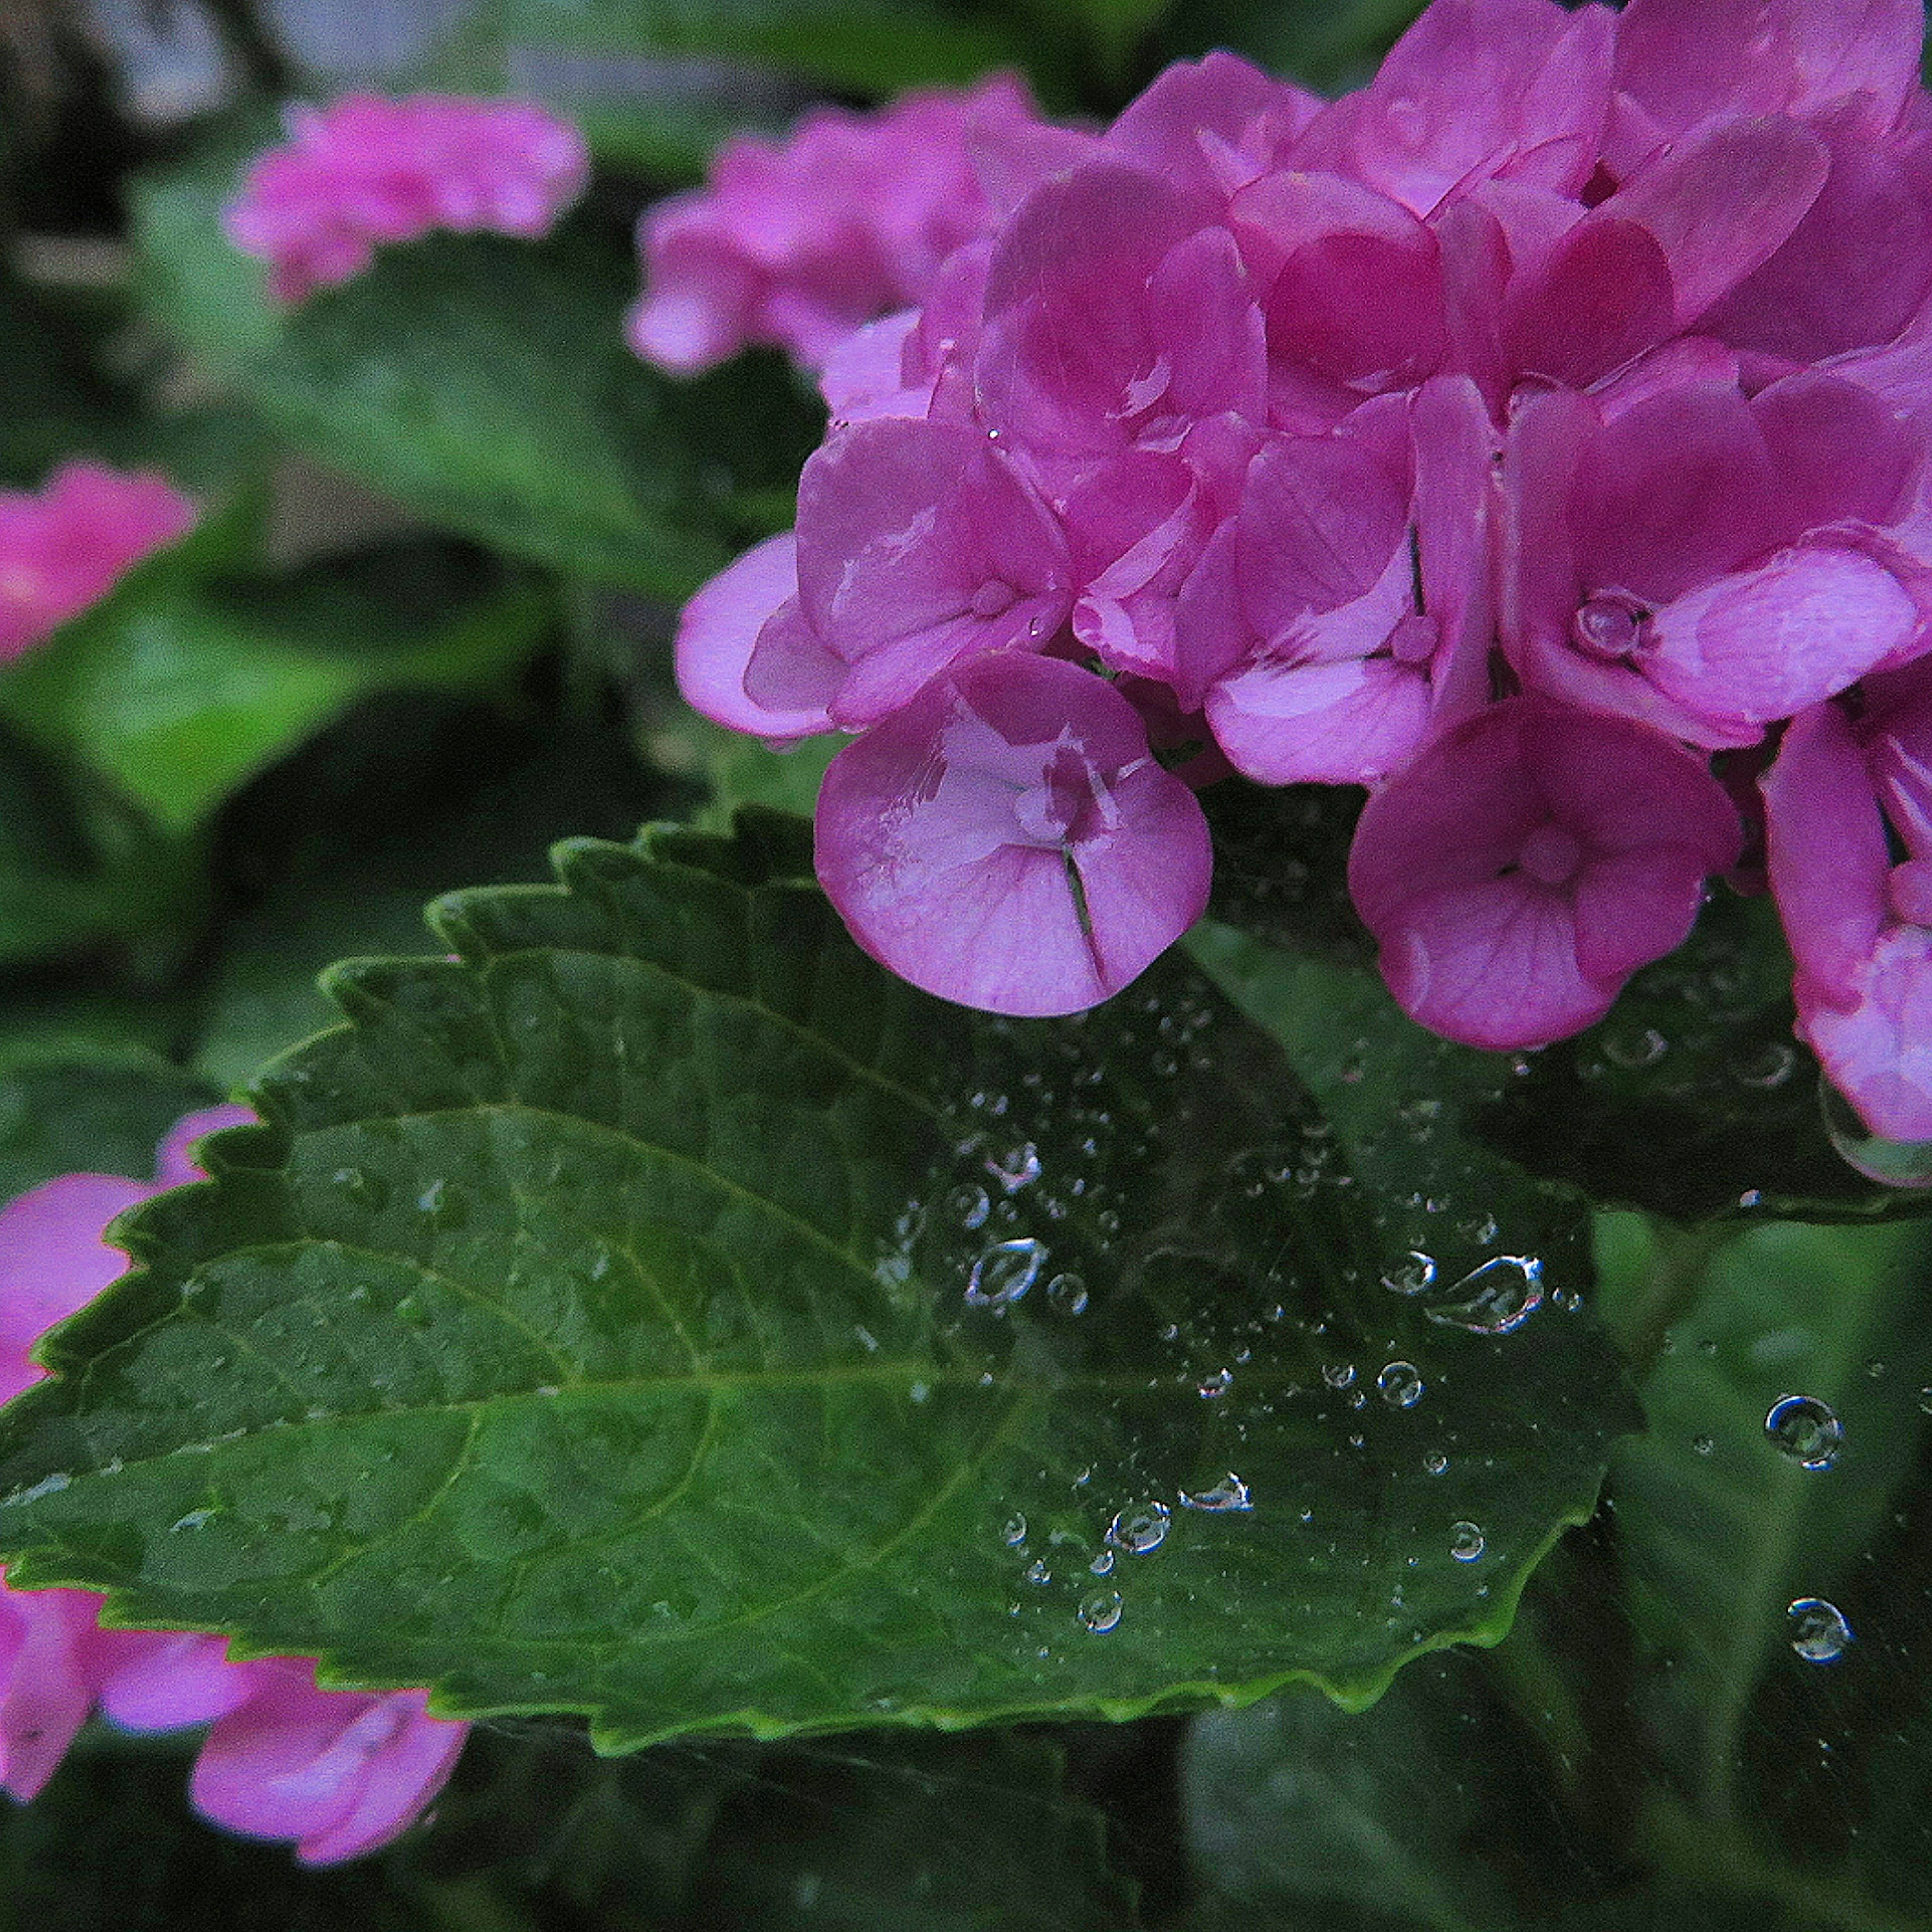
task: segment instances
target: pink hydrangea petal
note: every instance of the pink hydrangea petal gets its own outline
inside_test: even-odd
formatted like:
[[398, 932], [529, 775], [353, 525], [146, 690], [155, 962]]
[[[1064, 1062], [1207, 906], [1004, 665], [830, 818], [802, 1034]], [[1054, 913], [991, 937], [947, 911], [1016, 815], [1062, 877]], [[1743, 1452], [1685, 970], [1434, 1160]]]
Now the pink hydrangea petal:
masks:
[[1444, 1036], [1465, 1044], [1502, 1051], [1539, 1046], [1592, 1025], [1610, 1010], [1619, 983], [1586, 979], [1577, 963], [1576, 914], [1568, 895], [1517, 877], [1463, 890], [1439, 890], [1410, 902], [1396, 939], [1384, 944], [1380, 962], [1392, 993], [1410, 1017]]
[[1012, 655], [975, 659], [934, 683], [838, 754], [821, 788], [816, 830], [820, 880], [861, 944], [893, 970], [931, 992], [985, 1010], [1034, 1016], [1080, 1010], [1118, 989], [1187, 928], [1204, 906], [1210, 855], [1205, 823], [1191, 790], [1154, 762], [1134, 709], [1105, 681], [1057, 659]]
[[1479, 710], [1488, 698], [1490, 652], [1496, 619], [1493, 582], [1493, 550], [1502, 506], [1496, 463], [1499, 443], [1480, 393], [1467, 377], [1432, 379], [1416, 394], [1411, 412], [1415, 474], [1415, 536], [1424, 610], [1438, 626], [1442, 644], [1430, 669], [1434, 721], [1444, 725]]
[[1389, 53], [1369, 88], [1336, 104], [1292, 154], [1293, 166], [1351, 172], [1426, 216], [1454, 190], [1483, 176], [1508, 172], [1570, 195], [1581, 188], [1593, 168], [1610, 104], [1612, 22], [1603, 9], [1587, 7], [1573, 15], [1546, 0], [1435, 0]]
[[1793, 122], [1774, 118], [1722, 123], [1668, 151], [1602, 205], [1601, 218], [1630, 220], [1649, 230], [1661, 245], [1671, 266], [1678, 322], [1688, 327], [1765, 263], [1792, 234], [1822, 190], [1830, 169], [1829, 153], [1817, 137]]
[[1831, 1082], [1845, 1094], [1872, 1132], [1899, 1142], [1932, 1139], [1932, 931], [1902, 926], [1881, 936], [1850, 987], [1822, 989], [1802, 974], [1796, 983], [1801, 1034], [1817, 1054]]
[[1497, 1048], [1539, 1046], [1589, 1024], [1608, 1010], [1627, 974], [1681, 943], [1695, 916], [1705, 876], [1736, 862], [1742, 831], [1724, 789], [1681, 746], [1638, 724], [1572, 712], [1526, 696], [1504, 701], [1435, 738], [1414, 762], [1371, 797], [1359, 821], [1348, 866], [1351, 895], [1378, 943], [1383, 974], [1404, 1010], [1431, 1028], [1467, 1044]]
[[467, 1727], [426, 1718], [420, 1691], [373, 1695], [325, 1690], [315, 1685], [309, 1666], [294, 1666], [260, 1686], [248, 1701], [216, 1722], [197, 1758], [190, 1787], [194, 1805], [208, 1820], [245, 1836], [296, 1840], [298, 1857], [305, 1863], [330, 1863], [373, 1849], [405, 1830], [440, 1788], [460, 1748]]
[[1124, 110], [1106, 135], [1107, 146], [1138, 167], [1189, 189], [1211, 209], [1264, 171], [1282, 148], [1322, 110], [1321, 99], [1296, 86], [1272, 79], [1236, 56], [1215, 50], [1197, 63], [1178, 62], [1168, 67]]
[[1412, 213], [1396, 202], [1336, 175], [1280, 172], [1262, 177], [1234, 199], [1229, 215], [1245, 256], [1264, 289], [1270, 357], [1365, 392], [1411, 385], [1437, 371], [1447, 348], [1443, 271], [1437, 239]]
[[209, 1724], [237, 1708], [254, 1692], [256, 1682], [248, 1670], [229, 1662], [226, 1638], [187, 1633], [102, 1629], [94, 1639], [93, 1670], [101, 1714], [124, 1730], [156, 1732]]
[[128, 1256], [101, 1240], [102, 1230], [118, 1213], [147, 1198], [154, 1190], [142, 1183], [117, 1177], [76, 1174], [58, 1177], [0, 1207], [0, 1400], [11, 1396], [40, 1378], [44, 1372], [31, 1361], [28, 1352], [45, 1331], [85, 1304], [128, 1270]]
[[1417, 666], [1382, 659], [1353, 658], [1293, 667], [1264, 660], [1220, 682], [1208, 695], [1206, 712], [1219, 746], [1238, 770], [1263, 784], [1376, 784], [1407, 763], [1423, 743], [1430, 724], [1430, 688], [1426, 675]]
[[759, 544], [710, 581], [686, 605], [680, 621], [675, 646], [676, 673], [680, 692], [695, 710], [720, 724], [777, 741], [800, 738], [830, 728], [830, 719], [823, 703], [784, 710], [776, 710], [752, 700], [744, 688], [747, 669], [766, 623], [797, 593], [796, 538], [789, 532]]
[[99, 1598], [87, 1593], [67, 1591], [22, 1592], [0, 1582], [0, 1788], [21, 1802], [34, 1798], [54, 1774], [86, 1718], [93, 1700], [88, 1654]]
[[1720, 579], [1658, 610], [1652, 621], [1657, 644], [1644, 660], [1646, 674], [1668, 695], [1690, 710], [1716, 718], [1743, 718], [1760, 723], [1783, 718], [1846, 688], [1865, 673], [1891, 658], [1918, 632], [1922, 617], [1914, 598], [1882, 564], [1852, 550], [1816, 548], [1784, 550], [1754, 570]]
[[1515, 372], [1577, 388], [1586, 388], [1664, 340], [1675, 328], [1675, 296], [1670, 266], [1662, 245], [1649, 230], [1636, 221], [1601, 212], [1579, 221], [1544, 262], [1510, 285], [1502, 320], [1502, 351]]
[[1680, 133], [1712, 113], [1805, 112], [1855, 90], [1871, 96], [1876, 124], [1888, 127], [1918, 86], [1924, 22], [1922, 0], [1791, 0], [1773, 8], [1759, 0], [1630, 0], [1618, 20], [1616, 71], [1618, 85], [1637, 98], [1666, 133]]
[[1884, 823], [1860, 748], [1842, 711], [1829, 704], [1814, 706], [1792, 720], [1780, 742], [1777, 760], [1762, 777], [1770, 884], [1802, 976], [1843, 1004], [1855, 999], [1854, 988], [1886, 924], [1885, 890], [1888, 859]]

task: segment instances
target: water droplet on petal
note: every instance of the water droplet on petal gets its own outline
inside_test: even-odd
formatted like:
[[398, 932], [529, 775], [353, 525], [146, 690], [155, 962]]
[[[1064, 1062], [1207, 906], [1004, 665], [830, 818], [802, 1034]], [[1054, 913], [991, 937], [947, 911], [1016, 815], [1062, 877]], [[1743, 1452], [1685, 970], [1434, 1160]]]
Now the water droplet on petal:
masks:
[[1184, 1508], [1208, 1512], [1238, 1512], [1252, 1509], [1249, 1487], [1240, 1477], [1229, 1472], [1210, 1489], [1197, 1492], [1180, 1491], [1178, 1499]]
[[1403, 1408], [1412, 1408], [1423, 1398], [1426, 1384], [1414, 1365], [1406, 1361], [1394, 1361], [1384, 1366], [1377, 1376], [1376, 1386], [1384, 1402], [1392, 1407]]
[[1455, 1284], [1450, 1292], [1462, 1298], [1428, 1307], [1425, 1312], [1430, 1320], [1475, 1333], [1496, 1335], [1514, 1332], [1540, 1306], [1544, 1297], [1542, 1264], [1535, 1258], [1504, 1256], [1486, 1262]]
[[1082, 1600], [1077, 1610], [1078, 1620], [1088, 1631], [1103, 1634], [1118, 1626], [1124, 1613], [1124, 1600], [1119, 1592], [1111, 1591], [1096, 1592]]
[[1438, 1267], [1434, 1258], [1422, 1252], [1410, 1250], [1404, 1262], [1382, 1277], [1383, 1287], [1403, 1295], [1414, 1295], [1424, 1292], [1435, 1283]]
[[1809, 1662], [1827, 1664], [1838, 1660], [1854, 1639], [1854, 1634], [1843, 1613], [1827, 1600], [1806, 1597], [1791, 1602], [1786, 1610], [1792, 1649], [1801, 1658]]
[[1478, 1525], [1461, 1520], [1451, 1526], [1450, 1554], [1455, 1561], [1464, 1563], [1474, 1562], [1484, 1555], [1486, 1547], [1485, 1534]]
[[1036, 1239], [1028, 1236], [994, 1244], [976, 1258], [972, 1266], [965, 1292], [967, 1304], [976, 1306], [1002, 1306], [1022, 1298], [1038, 1277], [1047, 1256], [1047, 1249]]
[[1810, 1471], [1828, 1468], [1835, 1462], [1843, 1444], [1845, 1430], [1834, 1412], [1822, 1401], [1808, 1396], [1786, 1394], [1774, 1403], [1765, 1417], [1765, 1431], [1770, 1441], [1787, 1459]]
[[1025, 1541], [1028, 1532], [1028, 1523], [1024, 1514], [1016, 1514], [1005, 1523], [1001, 1533], [1004, 1542], [1010, 1546], [1018, 1546]]
[[1159, 1547], [1166, 1538], [1171, 1520], [1171, 1510], [1165, 1503], [1154, 1499], [1143, 1504], [1132, 1505], [1116, 1514], [1106, 1532], [1105, 1540], [1114, 1546], [1134, 1556], [1150, 1553]]

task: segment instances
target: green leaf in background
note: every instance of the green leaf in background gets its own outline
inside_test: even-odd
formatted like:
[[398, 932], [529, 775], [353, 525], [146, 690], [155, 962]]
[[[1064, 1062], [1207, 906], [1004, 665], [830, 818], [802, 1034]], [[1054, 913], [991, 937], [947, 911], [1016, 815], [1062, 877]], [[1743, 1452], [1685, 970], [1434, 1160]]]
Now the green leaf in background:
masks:
[[1167, 57], [1196, 56], [1217, 46], [1240, 53], [1272, 73], [1331, 93], [1369, 80], [1382, 56], [1422, 10], [1421, 0], [1179, 0], [1162, 37]]
[[[1765, 1723], [1760, 1703], [1780, 1684], [1883, 1667], [1852, 1640], [1841, 1659], [1796, 1654], [1792, 1603], [1815, 1598], [1852, 1613], [1851, 1590], [1868, 1601], [1880, 1577], [1869, 1552], [1890, 1538], [1895, 1499], [1917, 1473], [1931, 1427], [1932, 1343], [1924, 1317], [1932, 1239], [1919, 1227], [1828, 1229], [1782, 1222], [1740, 1233], [1714, 1249], [1644, 1386], [1648, 1430], [1618, 1447], [1612, 1489], [1628, 1602], [1648, 1670], [1638, 1703], [1653, 1752], [1668, 1769], [1676, 1802], [1696, 1822], [1694, 1859], [1750, 1852], [1768, 1791], [1780, 1790], [1817, 1730], [1805, 1723]], [[1606, 1276], [1613, 1310], [1634, 1291], [1665, 1261], [1624, 1240], [1618, 1265]], [[1924, 1583], [1894, 1573], [1885, 1585], [1915, 1599], [1922, 1617]], [[1786, 1741], [1768, 1766], [1754, 1762], [1760, 1737]], [[1891, 1670], [1886, 1697], [1894, 1701], [1902, 1672]]]
[[148, 1180], [154, 1174], [157, 1144], [180, 1116], [223, 1097], [210, 1084], [152, 1054], [103, 1049], [86, 1052], [16, 1052], [0, 1060], [0, 1204], [58, 1175], [70, 1172], [106, 1172]]
[[686, 802], [679, 790], [639, 762], [620, 729], [599, 718], [542, 722], [446, 694], [422, 692], [373, 700], [250, 789], [224, 820], [222, 859], [245, 873], [248, 901], [224, 924], [203, 994], [196, 1062], [225, 1088], [239, 1088], [268, 1058], [334, 1023], [340, 1016], [316, 988], [316, 975], [339, 956], [404, 952], [421, 942], [422, 905], [450, 878], [487, 877], [509, 884], [548, 880], [549, 847], [571, 833], [620, 838]]
[[353, 1678], [435, 1684], [447, 1711], [584, 1711], [610, 1749], [702, 1730], [781, 1732], [1076, 1713], [1120, 1718], [1251, 1696], [1300, 1678], [1365, 1702], [1418, 1651], [1503, 1634], [1529, 1570], [1562, 1524], [1586, 1516], [1625, 1405], [1613, 1358], [1574, 1301], [1588, 1270], [1579, 1220], [1520, 1187], [1458, 1202], [1472, 1277], [1408, 1294], [1412, 1208], [1342, 1147], [1282, 1056], [1178, 958], [1083, 1020], [1016, 1024], [941, 1004], [890, 979], [859, 952], [800, 868], [802, 826], [756, 820], [735, 842], [659, 831], [634, 850], [581, 842], [560, 848], [563, 885], [450, 895], [434, 921], [454, 960], [352, 963], [331, 976], [352, 1022], [280, 1062], [258, 1090], [274, 1125], [211, 1144], [218, 1182], [142, 1210], [126, 1232], [146, 1266], [62, 1333], [58, 1376], [13, 1406], [0, 1444], [0, 1538], [16, 1580], [109, 1588], [122, 1619], [229, 1630], [248, 1647], [326, 1654]]
[[488, 0], [470, 14], [430, 70], [440, 84], [507, 89], [540, 100], [577, 122], [601, 159], [676, 176], [700, 174], [718, 141], [745, 126], [779, 124], [815, 94], [890, 96], [910, 87], [964, 86], [997, 69], [1030, 69], [1051, 97], [1065, 103], [1072, 48], [980, 11], [977, 18], [934, 0], [730, 0], [730, 4], [696, 7], [682, 0]]
[[0, 964], [10, 968], [106, 945], [169, 952], [182, 941], [202, 890], [195, 854], [186, 842], [161, 834], [106, 786], [74, 770], [22, 736], [0, 716]]
[[1456, 1652], [1413, 1666], [1372, 1711], [1353, 1715], [1307, 1694], [1290, 1694], [1235, 1712], [1209, 1713], [1191, 1725], [1181, 1767], [1200, 1900], [1189, 1931], [1267, 1932], [1318, 1925], [1332, 1932], [1480, 1932], [1547, 1922], [1555, 1899], [1600, 1888], [1603, 1876], [1568, 1847], [1559, 1782], [1537, 1738], [1498, 1696], [1486, 1660]]
[[476, 688], [499, 680], [529, 653], [551, 616], [550, 601], [535, 584], [517, 582], [462, 547], [416, 542], [392, 545], [260, 583], [212, 583], [180, 566], [140, 572], [106, 601], [0, 676], [0, 711], [46, 747], [106, 775], [165, 828], [184, 831], [196, 824], [242, 783], [374, 688], [420, 685]]
[[222, 236], [218, 217], [247, 154], [231, 145], [188, 171], [140, 185], [132, 210], [152, 313], [210, 373], [231, 387], [289, 442], [455, 531], [598, 582], [681, 598], [750, 538], [738, 500], [791, 485], [822, 424], [822, 413], [773, 358], [744, 359], [714, 376], [679, 384], [644, 366], [623, 343], [622, 312], [635, 295], [638, 274], [627, 237], [580, 214], [544, 244], [445, 236], [385, 251], [370, 272], [285, 314], [266, 303], [261, 268]]

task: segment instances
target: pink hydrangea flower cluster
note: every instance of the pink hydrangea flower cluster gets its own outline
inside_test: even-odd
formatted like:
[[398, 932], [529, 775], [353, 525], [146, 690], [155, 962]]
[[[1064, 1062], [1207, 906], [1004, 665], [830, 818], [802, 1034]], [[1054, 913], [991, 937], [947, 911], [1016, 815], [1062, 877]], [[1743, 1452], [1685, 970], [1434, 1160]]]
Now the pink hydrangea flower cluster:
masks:
[[40, 491], [0, 490], [0, 664], [20, 656], [103, 596], [125, 572], [153, 552], [183, 536], [196, 520], [194, 504], [154, 472], [124, 473], [92, 460], [68, 461], [52, 475]]
[[524, 239], [542, 236], [581, 192], [588, 176], [588, 154], [579, 131], [532, 103], [428, 94], [396, 99], [357, 93], [319, 108], [298, 103], [286, 111], [289, 142], [257, 157], [224, 214], [226, 231], [237, 248], [268, 261], [269, 294], [282, 304], [301, 303], [319, 289], [350, 279], [368, 266], [376, 245], [412, 241], [434, 230], [489, 230]]
[[[380, 1847], [415, 1821], [449, 1776], [468, 1726], [428, 1715], [422, 1691], [366, 1694], [321, 1688], [311, 1660], [274, 1658], [232, 1663], [220, 1637], [102, 1628], [100, 1595], [80, 1591], [16, 1592], [0, 1579], [0, 1789], [24, 1802], [44, 1787], [93, 1710], [124, 1728], [146, 1732], [207, 1725], [189, 1787], [195, 1808], [209, 1820], [246, 1836], [292, 1841], [304, 1864], [332, 1864]], [[0, 1211], [0, 1400], [41, 1378], [30, 1352], [40, 1336], [118, 1278], [129, 1262], [102, 1238], [106, 1223], [122, 1210], [165, 1190], [206, 1178], [190, 1157], [191, 1144], [208, 1132], [254, 1118], [242, 1107], [220, 1107], [188, 1116], [164, 1140], [153, 1183], [92, 1174], [68, 1174], [20, 1196]]]
[[1876, 1132], [1932, 1137], [1932, 107], [1919, 86], [1919, 0], [1632, 0], [1622, 11], [1541, 0], [1436, 0], [1365, 88], [1328, 104], [1222, 54], [1168, 69], [1105, 131], [993, 147], [982, 196], [992, 217], [892, 314], [814, 355], [833, 423], [803, 473], [796, 531], [751, 552], [693, 601], [678, 640], [682, 688], [701, 712], [773, 742], [836, 728], [857, 734], [833, 762], [818, 814], [820, 877], [862, 945], [910, 980], [951, 998], [1013, 1013], [1078, 1010], [1122, 986], [1202, 910], [1210, 868], [1208, 830], [1186, 785], [1228, 765], [1256, 782], [1366, 786], [1349, 883], [1402, 1006], [1444, 1036], [1490, 1048], [1534, 1048], [1600, 1018], [1628, 976], [1687, 937], [1708, 878], [1736, 867], [1744, 841], [1732, 766], [1765, 763], [1770, 875], [1796, 953], [1801, 1029]]

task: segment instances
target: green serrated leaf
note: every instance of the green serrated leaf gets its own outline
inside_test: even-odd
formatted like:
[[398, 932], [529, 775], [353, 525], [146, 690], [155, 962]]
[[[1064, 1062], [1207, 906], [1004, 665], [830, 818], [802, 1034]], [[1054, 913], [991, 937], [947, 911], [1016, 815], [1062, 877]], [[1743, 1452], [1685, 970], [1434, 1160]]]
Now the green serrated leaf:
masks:
[[[562, 885], [453, 893], [434, 910], [450, 959], [350, 962], [329, 976], [350, 1024], [296, 1051], [263, 1076], [256, 1102], [272, 1123], [210, 1144], [217, 1184], [150, 1203], [122, 1232], [143, 1264], [52, 1342], [56, 1377], [26, 1394], [0, 1434], [0, 1538], [14, 1580], [107, 1588], [118, 1619], [230, 1630], [244, 1648], [319, 1654], [356, 1681], [434, 1684], [445, 1711], [583, 1711], [610, 1750], [694, 1731], [816, 1732], [887, 1720], [958, 1725], [1058, 1713], [1123, 1717], [1246, 1698], [1298, 1679], [1363, 1704], [1418, 1651], [1502, 1635], [1528, 1571], [1562, 1525], [1586, 1515], [1624, 1406], [1613, 1359], [1588, 1322], [1546, 1309], [1504, 1334], [1472, 1331], [1484, 1308], [1392, 1292], [1382, 1280], [1412, 1212], [1342, 1153], [1285, 1058], [1178, 958], [1084, 1020], [1018, 1024], [946, 1006], [893, 981], [860, 953], [810, 885], [802, 825], [753, 820], [736, 841], [660, 832], [634, 849], [580, 842], [559, 849]], [[1578, 1218], [1520, 1189], [1490, 1202], [1472, 1247], [1567, 1294], [1587, 1273]]]
[[544, 244], [442, 236], [383, 252], [370, 271], [286, 313], [265, 299], [261, 266], [234, 249], [221, 232], [218, 216], [246, 153], [230, 143], [185, 172], [141, 184], [132, 205], [151, 310], [287, 441], [441, 524], [511, 553], [614, 586], [681, 597], [729, 559], [742, 533], [737, 498], [791, 483], [823, 418], [772, 358], [736, 364], [728, 376], [678, 384], [645, 367], [624, 344], [622, 315], [636, 292], [635, 259], [622, 237], [580, 214]]
[[393, 545], [266, 582], [211, 583], [180, 567], [150, 572], [62, 632], [0, 678], [0, 710], [42, 744], [107, 775], [165, 828], [191, 829], [254, 773], [373, 689], [425, 685], [464, 688], [488, 685], [528, 655], [550, 617], [550, 601], [535, 585], [506, 581], [469, 554], [420, 542]]

